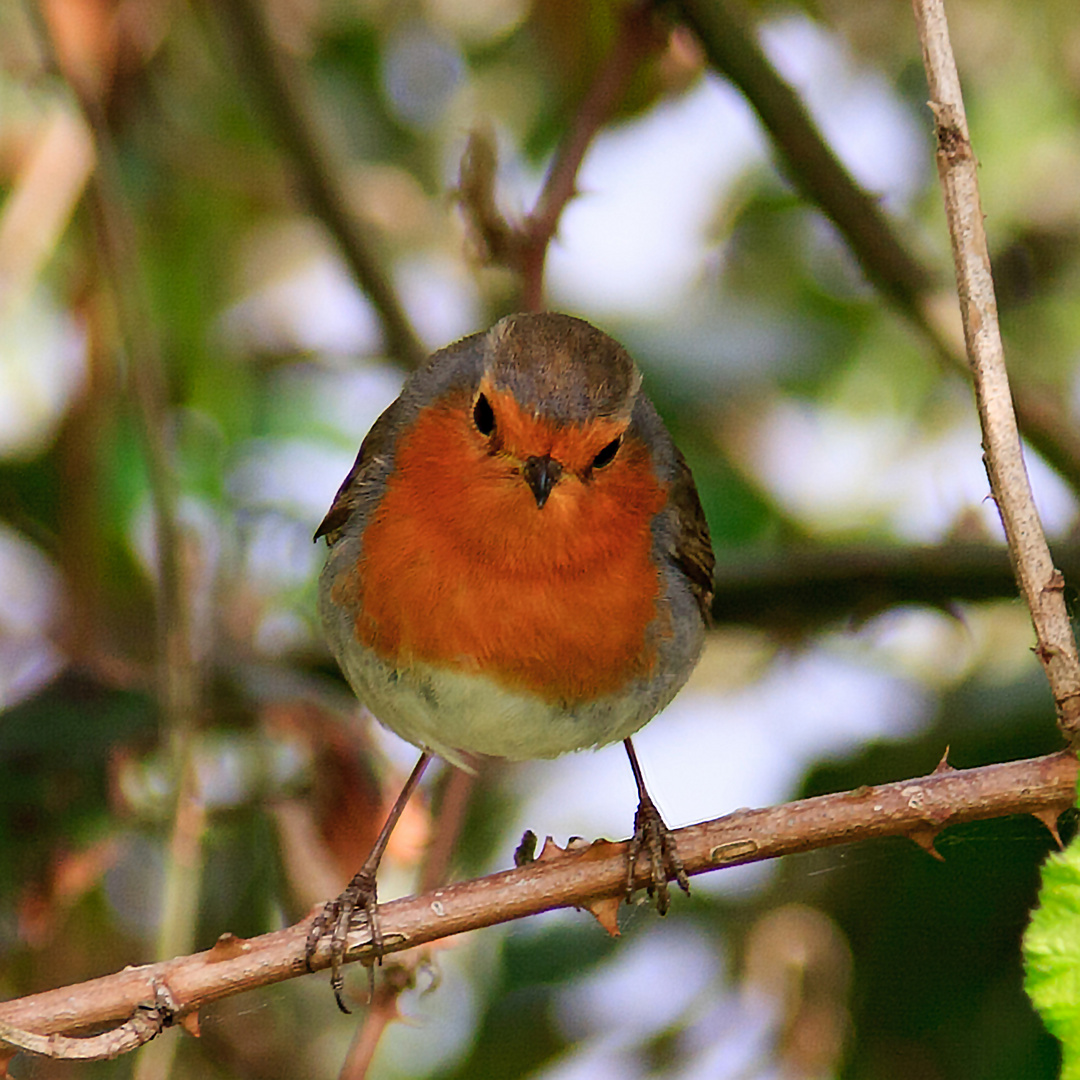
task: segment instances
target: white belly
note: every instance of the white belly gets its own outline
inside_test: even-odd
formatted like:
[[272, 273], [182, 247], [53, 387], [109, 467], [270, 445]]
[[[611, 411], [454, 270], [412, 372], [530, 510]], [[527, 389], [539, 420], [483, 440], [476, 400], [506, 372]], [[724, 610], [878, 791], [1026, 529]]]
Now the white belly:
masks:
[[353, 649], [349, 657], [338, 658], [358, 698], [384, 726], [418, 747], [429, 749], [457, 765], [463, 764], [462, 751], [519, 760], [555, 757], [568, 752], [610, 744], [632, 735], [675, 695], [679, 685], [663, 686], [663, 679], [633, 684], [627, 691], [582, 704], [569, 705], [554, 703], [501, 687], [480, 675], [444, 669], [420, 663], [399, 670], [391, 667], [368, 650]]

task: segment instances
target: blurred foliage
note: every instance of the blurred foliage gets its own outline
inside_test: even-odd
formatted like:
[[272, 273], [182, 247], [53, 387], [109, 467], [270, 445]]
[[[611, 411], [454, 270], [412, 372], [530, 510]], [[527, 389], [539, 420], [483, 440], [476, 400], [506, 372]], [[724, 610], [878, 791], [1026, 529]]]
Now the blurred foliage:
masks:
[[[0, 4], [0, 994], [13, 997], [154, 959], [182, 759], [190, 752], [206, 817], [192, 947], [207, 948], [224, 930], [250, 936], [300, 918], [358, 867], [409, 756], [360, 720], [314, 626], [314, 584], [322, 554], [309, 540], [366, 429], [396, 392], [401, 374], [382, 342], [377, 314], [351, 281], [332, 229], [309, 209], [302, 173], [252, 75], [253, 52], [222, 4], [71, 0]], [[402, 1008], [425, 1019], [387, 1031], [372, 1073], [380, 1077], [773, 1076], [958, 1079], [1055, 1077], [1058, 1052], [1022, 993], [1020, 939], [1051, 837], [1033, 818], [950, 829], [936, 841], [944, 863], [902, 840], [803, 855], [725, 892], [700, 885], [662, 924], [635, 907], [613, 942], [584, 914], [485, 932], [437, 951]], [[722, 564], [753, 553], [760, 570], [795, 547], [843, 556], [849, 542], [871, 553], [955, 539], [996, 545], [968, 389], [867, 285], [834, 229], [777, 174], [762, 140], [711, 192], [693, 243], [691, 282], [660, 312], [577, 296], [572, 275], [553, 268], [552, 296], [624, 340], [694, 470]], [[487, 127], [500, 147], [499, 198], [520, 218], [616, 34], [623, 8], [613, 0], [352, 0], [267, 0], [258, 6], [275, 48], [294, 66], [348, 206], [429, 348], [504, 315], [506, 271], [475, 265], [451, 194], [468, 130]], [[958, 767], [1047, 752], [1060, 745], [1023, 612], [1011, 598], [917, 608], [918, 581], [895, 592], [860, 598], [826, 627], [810, 615], [716, 633], [695, 689], [725, 701], [798, 654], [838, 656], [919, 689], [927, 715], [831, 757], [793, 709], [783, 736], [808, 774], [777, 789], [785, 799], [930, 772], [948, 743]], [[954, 0], [949, 9], [980, 171], [1014, 376], [1076, 413], [1080, 330], [1080, 9], [1071, 1]], [[948, 298], [951, 267], [934, 172], [919, 50], [908, 7], [880, 0], [752, 6], [770, 52], [847, 154], [859, 160], [858, 111], [886, 99], [894, 112], [866, 115], [897, 139], [889, 158], [867, 134], [871, 164], [898, 161], [907, 179], [878, 183], [900, 231]], [[72, 1066], [16, 1059], [13, 1076], [281, 1077], [338, 1075], [357, 1021], [338, 1016], [323, 978], [302, 979], [206, 1009], [199, 1041], [173, 1032], [178, 1057]], [[162, 361], [157, 390], [173, 478], [198, 714], [186, 735], [166, 726], [153, 476], [136, 387], [140, 364], [104, 244], [103, 201], [130, 224], [135, 242], [119, 277]], [[666, 153], [641, 135], [648, 123], [669, 124], [709, 79], [699, 47], [681, 28], [638, 71], [610, 126], [644, 155]], [[471, 874], [510, 864], [517, 775], [491, 769], [474, 791], [453, 873]], [[97, 151], [113, 155], [118, 181], [92, 180], [78, 97], [53, 68], [55, 60], [101, 115]], [[431, 816], [419, 802], [383, 887], [409, 889]], [[1036, 475], [1059, 543], [1075, 528], [1075, 497], [1043, 467]], [[571, 207], [555, 247], [574, 252], [573, 213], [611, 196], [589, 188]], [[714, 816], [734, 806], [720, 787], [710, 793]], [[700, 130], [697, 140], [728, 140], [730, 130]], [[679, 204], [682, 177], [658, 201]], [[783, 611], [782, 585], [761, 609]]]

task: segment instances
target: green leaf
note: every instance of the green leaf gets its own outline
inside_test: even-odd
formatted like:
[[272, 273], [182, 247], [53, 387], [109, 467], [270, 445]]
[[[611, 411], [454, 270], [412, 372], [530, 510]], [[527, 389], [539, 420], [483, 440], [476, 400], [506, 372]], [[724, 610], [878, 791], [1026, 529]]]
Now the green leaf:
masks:
[[1039, 903], [1024, 936], [1025, 989], [1049, 1031], [1062, 1043], [1062, 1080], [1080, 1079], [1080, 834], [1062, 852], [1049, 855], [1042, 869]]

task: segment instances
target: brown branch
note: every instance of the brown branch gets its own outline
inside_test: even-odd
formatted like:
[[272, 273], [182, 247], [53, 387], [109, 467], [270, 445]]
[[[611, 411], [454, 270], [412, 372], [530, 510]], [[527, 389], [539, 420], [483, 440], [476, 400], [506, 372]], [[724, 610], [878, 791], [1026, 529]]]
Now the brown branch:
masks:
[[72, 1037], [59, 1034], [41, 1035], [19, 1029], [0, 1021], [0, 1042], [35, 1055], [61, 1059], [91, 1061], [110, 1060], [144, 1045], [163, 1031], [167, 1024], [166, 1016], [159, 1009], [141, 1006], [130, 1018], [116, 1027], [94, 1036]]
[[276, 44], [266, 24], [261, 0], [232, 0], [212, 7], [226, 20], [239, 57], [260, 100], [263, 113], [291, 159], [306, 198], [313, 212], [322, 220], [337, 241], [358, 284], [371, 301], [380, 320], [389, 353], [410, 369], [422, 363], [428, 352], [416, 334], [388, 276], [373, 249], [372, 238], [351, 210], [340, 166], [323, 136], [304, 73]]
[[[712, 66], [740, 90], [757, 113], [780, 158], [786, 175], [801, 193], [833, 221], [867, 275], [942, 359], [957, 371], [967, 371], [966, 357], [948, 326], [943, 323], [934, 290], [934, 277], [905, 245], [875, 198], [857, 183], [829, 147], [796, 92], [780, 76], [757, 43], [747, 13], [738, 0], [673, 0], [672, 7], [697, 35]], [[1024, 437], [1080, 493], [1080, 428], [1073, 424], [1061, 402], [1035, 388], [1019, 385], [1014, 389], [1016, 410]]]
[[411, 956], [407, 955], [381, 967], [379, 980], [371, 980], [370, 1000], [362, 1021], [358, 1026], [339, 1073], [338, 1080], [364, 1080], [377, 1051], [382, 1037], [401, 1016], [398, 1005], [400, 995], [415, 984], [415, 970], [421, 961], [419, 955]]
[[436, 818], [436, 826], [429, 840], [420, 870], [419, 887], [421, 891], [426, 892], [444, 883], [449, 875], [451, 860], [458, 836], [465, 821], [471, 795], [478, 776], [458, 768], [446, 767], [446, 771], [440, 781], [441, 797]]
[[635, 2], [625, 6], [615, 40], [595, 75], [549, 165], [545, 180], [534, 208], [520, 225], [509, 222], [498, 208], [494, 190], [496, 161], [494, 145], [490, 134], [472, 133], [461, 162], [457, 197], [470, 228], [482, 244], [486, 261], [509, 267], [521, 277], [521, 310], [536, 311], [543, 307], [543, 282], [547, 251], [566, 205], [577, 192], [576, 179], [586, 152], [600, 129], [611, 118], [644, 60], [666, 40], [650, 2]]
[[[945, 826], [1027, 812], [1047, 821], [1074, 803], [1078, 764], [1071, 751], [1043, 757], [956, 771], [943, 764], [930, 776], [816, 797], [768, 809], [740, 810], [721, 818], [678, 830], [676, 836], [687, 872], [695, 875], [724, 867], [885, 836], [909, 836], [926, 846]], [[178, 1019], [222, 998], [304, 974], [308, 918], [290, 927], [246, 941], [225, 934], [212, 949], [195, 955], [124, 970], [108, 976], [0, 1004], [0, 1022], [43, 1035], [66, 1033], [130, 1018], [142, 1004], [166, 995]], [[549, 854], [528, 865], [381, 905], [380, 913], [387, 954], [472, 930], [620, 894], [625, 882], [625, 843], [598, 841], [582, 850]], [[349, 960], [370, 958], [370, 948], [361, 933], [351, 938]], [[328, 948], [323, 947], [311, 961], [315, 969], [329, 966]]]
[[1080, 659], [1064, 599], [1064, 578], [1054, 565], [1031, 492], [1009, 386], [977, 178], [977, 163], [971, 146], [961, 90], [942, 0], [914, 0], [914, 9], [922, 47], [937, 138], [937, 162], [951, 239], [965, 340], [983, 434], [984, 458], [992, 491], [1000, 512], [1017, 581], [1029, 608], [1037, 639], [1036, 653], [1043, 664], [1057, 707], [1059, 724], [1070, 741], [1080, 737]]

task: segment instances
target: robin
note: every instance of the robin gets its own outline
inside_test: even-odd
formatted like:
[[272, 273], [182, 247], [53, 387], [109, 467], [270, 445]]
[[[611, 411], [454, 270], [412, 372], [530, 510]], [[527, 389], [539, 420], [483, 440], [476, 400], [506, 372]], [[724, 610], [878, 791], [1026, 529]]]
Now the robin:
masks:
[[331, 934], [332, 986], [343, 1011], [341, 965], [353, 913], [364, 912], [376, 955], [382, 950], [376, 912], [376, 871], [390, 832], [433, 754], [467, 768], [467, 755], [482, 754], [514, 760], [543, 758], [624, 741], [640, 797], [626, 870], [629, 896], [638, 860], [648, 859], [658, 910], [667, 910], [669, 876], [690, 891], [674, 839], [648, 794], [630, 737], [673, 699], [699, 660], [712, 594], [713, 555], [708, 529], [689, 468], [642, 389], [640, 372], [621, 345], [586, 322], [559, 313], [512, 315], [437, 352], [407, 380], [400, 395], [374, 423], [317, 533], [326, 537], [330, 552], [319, 582], [320, 615], [330, 647], [357, 697], [382, 724], [422, 750], [421, 756], [365, 864], [342, 893], [315, 918], [307, 942], [308, 961], [327, 932]]

